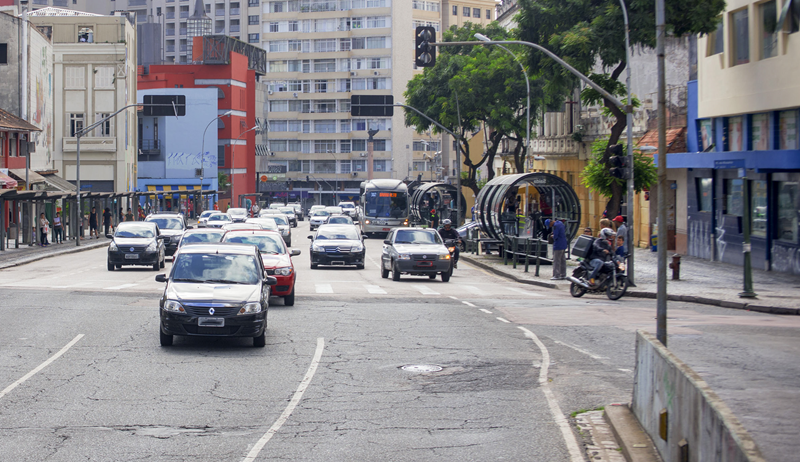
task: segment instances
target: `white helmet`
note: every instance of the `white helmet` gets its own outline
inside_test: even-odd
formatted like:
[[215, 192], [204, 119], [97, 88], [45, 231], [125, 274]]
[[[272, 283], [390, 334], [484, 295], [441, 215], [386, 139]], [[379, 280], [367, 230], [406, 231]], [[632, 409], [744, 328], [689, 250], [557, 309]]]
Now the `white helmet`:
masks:
[[450, 219], [446, 219], [442, 221], [442, 224], [445, 225], [451, 225], [451, 221]]
[[599, 234], [600, 238], [607, 239], [613, 238], [616, 234], [611, 228], [603, 228], [600, 232]]

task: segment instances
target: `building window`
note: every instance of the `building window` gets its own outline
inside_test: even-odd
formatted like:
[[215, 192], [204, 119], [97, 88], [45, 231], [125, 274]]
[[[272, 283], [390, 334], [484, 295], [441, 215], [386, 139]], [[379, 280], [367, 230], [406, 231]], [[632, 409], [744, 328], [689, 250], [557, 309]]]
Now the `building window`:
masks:
[[753, 115], [751, 121], [751, 128], [750, 126], [752, 150], [757, 151], [763, 151], [771, 149], [769, 130], [769, 114], [765, 113]]
[[797, 243], [798, 237], [798, 217], [800, 214], [800, 206], [798, 203], [798, 182], [777, 182], [777, 211], [778, 219], [775, 237], [779, 240]]
[[701, 148], [705, 153], [715, 143], [714, 132], [714, 123], [713, 119], [705, 119], [699, 121], [700, 138], [701, 144]]
[[469, 7], [463, 7], [463, 16], [466, 17], [470, 17], [471, 15], [471, 8]]
[[452, 14], [453, 16], [457, 16], [458, 14], [458, 6], [454, 5], [452, 7]]
[[363, 160], [360, 159], [356, 160], [352, 160], [352, 170], [357, 172], [361, 172], [366, 171], [366, 160]]
[[248, 6], [251, 7], [255, 7], [259, 6], [260, 1], [258, 0], [249, 0], [248, 2]]
[[84, 128], [84, 114], [80, 113], [72, 113], [69, 115], [70, 125], [70, 136], [75, 137], [77, 132]]
[[702, 212], [711, 212], [712, 208], [712, 185], [713, 183], [711, 178], [696, 178], [697, 196], [698, 210]]
[[724, 49], [724, 24], [722, 18], [719, 18], [716, 31], [710, 34], [708, 40], [708, 51], [707, 56], [723, 53]]
[[90, 26], [78, 26], [78, 42], [93, 43], [93, 28]]
[[784, 150], [791, 150], [799, 148], [798, 141], [798, 114], [796, 110], [792, 110], [788, 111], [781, 111], [779, 114], [779, 149]]
[[[96, 137], [113, 137], [112, 126], [112, 119], [108, 119], [103, 122], [94, 130]], [[99, 122], [103, 119], [111, 115], [107, 113], [97, 113], [95, 116], [95, 123]]]
[[758, 237], [766, 237], [767, 221], [767, 182], [762, 180], [752, 181], [751, 200], [751, 235]]
[[800, 31], [800, 2], [796, 1], [792, 1], [790, 5], [790, 10], [788, 13], [788, 22], [789, 24], [788, 29], [789, 33], [794, 33]]
[[251, 33], [253, 34], [248, 34], [248, 43], [258, 43], [259, 41], [259, 34], [257, 33]]
[[473, 8], [473, 17], [477, 19], [480, 19], [481, 15], [480, 13], [480, 9], [478, 8]]
[[743, 117], [739, 116], [728, 118], [728, 151], [743, 151]]
[[64, 66], [65, 82], [65, 88], [72, 89], [85, 89], [85, 68], [76, 66]]
[[489, 9], [488, 9], [484, 11], [486, 11], [486, 18], [487, 20], [491, 20], [491, 10]]
[[725, 198], [724, 205], [725, 208], [723, 213], [727, 215], [737, 216], [741, 217], [743, 214], [743, 179], [726, 179], [723, 184], [724, 188], [724, 194]]
[[373, 170], [376, 172], [386, 172], [387, 170], [387, 160], [383, 160], [375, 159], [373, 161]]
[[778, 36], [776, 28], [777, 24], [777, 8], [775, 0], [771, 0], [759, 5], [761, 17], [761, 59], [777, 56], [777, 40]]
[[110, 66], [104, 66], [100, 67], [96, 67], [94, 70], [95, 80], [94, 84], [96, 88], [112, 88], [114, 84], [114, 67]]
[[311, 173], [311, 161], [309, 160], [302, 160], [301, 163], [301, 168], [303, 173]]
[[251, 25], [257, 25], [260, 23], [260, 19], [258, 15], [249, 15], [248, 18], [248, 24]]
[[739, 65], [749, 63], [749, 36], [748, 11], [746, 7], [745, 9], [735, 12], [731, 16], [731, 23], [732, 27], [730, 32], [733, 38], [734, 48], [734, 60], [733, 65]]
[[[218, 162], [218, 167], [224, 167], [225, 165], [225, 146], [223, 145], [219, 145], [218, 148], [218, 157], [217, 164]], [[220, 189], [226, 189], [226, 185], [219, 185]], [[228, 178], [228, 181], [230, 181], [230, 178]]]
[[5, 43], [0, 43], [0, 64], [8, 64], [7, 49], [7, 44]]

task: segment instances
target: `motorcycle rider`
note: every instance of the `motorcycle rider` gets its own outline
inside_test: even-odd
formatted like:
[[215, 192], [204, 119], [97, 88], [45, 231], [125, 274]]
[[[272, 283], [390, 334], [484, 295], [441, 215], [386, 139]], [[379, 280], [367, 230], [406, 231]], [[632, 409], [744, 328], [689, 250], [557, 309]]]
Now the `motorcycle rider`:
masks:
[[607, 261], [613, 257], [613, 250], [611, 242], [614, 238], [616, 233], [610, 228], [603, 228], [600, 232], [598, 237], [593, 244], [591, 265], [593, 269], [588, 278], [588, 282], [590, 286], [594, 286], [596, 276], [606, 261]]
[[459, 250], [460, 236], [458, 232], [451, 227], [451, 220], [447, 219], [446, 218], [443, 222], [443, 228], [438, 230], [440, 237], [444, 240], [452, 240], [456, 241], [453, 256], [453, 267], [457, 269], [457, 264], [459, 257]]

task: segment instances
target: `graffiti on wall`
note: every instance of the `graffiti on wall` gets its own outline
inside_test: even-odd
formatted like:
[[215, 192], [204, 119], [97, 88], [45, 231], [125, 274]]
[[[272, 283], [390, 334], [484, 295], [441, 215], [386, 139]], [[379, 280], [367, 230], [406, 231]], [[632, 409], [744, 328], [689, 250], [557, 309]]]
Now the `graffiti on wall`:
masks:
[[706, 259], [710, 259], [712, 255], [712, 236], [710, 223], [703, 220], [692, 220], [689, 225], [688, 248], [689, 254], [696, 257]]
[[800, 274], [800, 248], [786, 246], [776, 242], [774, 242], [772, 248], [772, 267], [773, 271], [795, 274]]
[[718, 261], [724, 261], [724, 255], [727, 244], [724, 239], [725, 231], [724, 227], [725, 223], [725, 216], [719, 210], [717, 219], [718, 227], [716, 228], [717, 236], [716, 242], [717, 244], [717, 250], [718, 254], [717, 257]]
[[201, 160], [204, 168], [217, 168], [217, 157], [216, 153], [212, 154], [207, 151], [204, 156], [199, 152], [175, 152], [167, 154], [166, 163], [166, 167], [169, 169], [179, 169], [177, 170], [200, 168]]

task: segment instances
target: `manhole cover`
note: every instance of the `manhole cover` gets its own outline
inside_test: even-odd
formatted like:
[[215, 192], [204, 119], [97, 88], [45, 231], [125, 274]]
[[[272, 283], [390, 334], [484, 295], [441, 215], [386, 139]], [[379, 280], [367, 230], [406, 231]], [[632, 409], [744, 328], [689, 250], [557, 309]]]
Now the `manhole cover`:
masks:
[[407, 365], [400, 368], [406, 371], [422, 373], [433, 372], [437, 372], [442, 370], [443, 368], [439, 366], [433, 365]]

